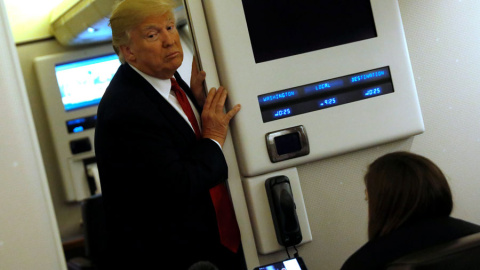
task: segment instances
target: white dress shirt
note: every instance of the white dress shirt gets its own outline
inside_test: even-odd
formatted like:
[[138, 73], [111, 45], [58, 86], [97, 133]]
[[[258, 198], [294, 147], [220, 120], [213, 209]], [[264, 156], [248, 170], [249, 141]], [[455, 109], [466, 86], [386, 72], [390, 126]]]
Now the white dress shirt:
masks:
[[[146, 74], [134, 67], [135, 66], [129, 65], [131, 67], [153, 86], [156, 91], [176, 110], [184, 119], [192, 129], [195, 132], [189, 120], [178, 101], [173, 90], [171, 90], [172, 87], [170, 78], [165, 80], [156, 78], [152, 76]], [[188, 100], [197, 120], [197, 122], [199, 125], [200, 131], [202, 130], [201, 123], [201, 118], [199, 113], [194, 105], [190, 99], [187, 94]], [[212, 139], [220, 148], [222, 148], [218, 142]]]
[[[188, 118], [181, 107], [174, 93], [171, 89], [172, 87], [170, 78], [165, 80], [156, 78], [146, 74], [134, 67], [135, 66], [129, 65], [137, 72], [154, 87], [155, 90], [159, 92], [159, 93], [168, 103], [172, 105], [177, 112], [181, 115], [193, 130], [194, 130]], [[192, 102], [188, 96], [187, 97], [188, 99], [196, 118], [199, 125], [201, 131], [201, 119], [199, 113]]]

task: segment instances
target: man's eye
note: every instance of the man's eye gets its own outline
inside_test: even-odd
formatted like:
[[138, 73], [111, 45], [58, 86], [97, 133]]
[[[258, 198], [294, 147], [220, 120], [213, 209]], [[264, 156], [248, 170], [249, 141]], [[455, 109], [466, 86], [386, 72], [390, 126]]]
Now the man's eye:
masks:
[[158, 37], [158, 33], [152, 33], [147, 35], [146, 34], [146, 38], [152, 40], [156, 39]]

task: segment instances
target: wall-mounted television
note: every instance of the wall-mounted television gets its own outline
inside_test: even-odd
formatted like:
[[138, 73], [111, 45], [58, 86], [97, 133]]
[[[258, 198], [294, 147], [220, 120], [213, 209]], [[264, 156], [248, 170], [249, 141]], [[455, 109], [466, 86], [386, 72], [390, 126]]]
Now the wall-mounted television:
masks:
[[69, 111], [96, 105], [99, 103], [107, 87], [119, 66], [120, 62], [116, 54], [108, 54], [85, 59], [76, 60], [64, 63], [59, 63], [55, 65], [55, 73], [62, 101], [65, 111]]

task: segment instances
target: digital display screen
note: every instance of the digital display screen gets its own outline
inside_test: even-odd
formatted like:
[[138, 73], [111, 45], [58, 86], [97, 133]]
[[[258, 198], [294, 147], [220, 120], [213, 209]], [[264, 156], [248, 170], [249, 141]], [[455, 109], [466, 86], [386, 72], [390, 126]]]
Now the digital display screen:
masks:
[[354, 74], [301, 86], [295, 88], [278, 91], [257, 96], [262, 115], [263, 122], [267, 122], [336, 106], [348, 103], [375, 97], [394, 92], [389, 66]]
[[55, 67], [56, 77], [65, 111], [70, 111], [96, 105], [99, 103], [106, 89], [121, 63], [116, 54], [110, 54], [92, 58], [57, 64]]
[[70, 120], [66, 121], [66, 124], [68, 133], [77, 133], [82, 132], [89, 129], [95, 128], [96, 124], [97, 116], [95, 115], [91, 115], [93, 116], [84, 117]]
[[286, 1], [242, 0], [246, 20], [252, 48], [256, 63], [268, 61], [350, 43], [377, 37], [377, 33], [370, 0], [318, 0]]
[[300, 265], [298, 261], [295, 259], [292, 259], [281, 262], [279, 262], [266, 266], [262, 266], [254, 269], [257, 270], [301, 270], [303, 269]]

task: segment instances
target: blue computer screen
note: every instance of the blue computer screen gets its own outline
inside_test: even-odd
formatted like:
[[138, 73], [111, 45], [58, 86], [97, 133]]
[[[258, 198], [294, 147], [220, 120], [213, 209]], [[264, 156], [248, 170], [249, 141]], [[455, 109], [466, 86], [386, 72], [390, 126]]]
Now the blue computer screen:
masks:
[[108, 54], [86, 59], [82, 59], [65, 63], [56, 64], [55, 68], [56, 76], [61, 96], [62, 102], [66, 111], [74, 110], [96, 105], [99, 103], [107, 87], [119, 66], [120, 62], [116, 54]]

